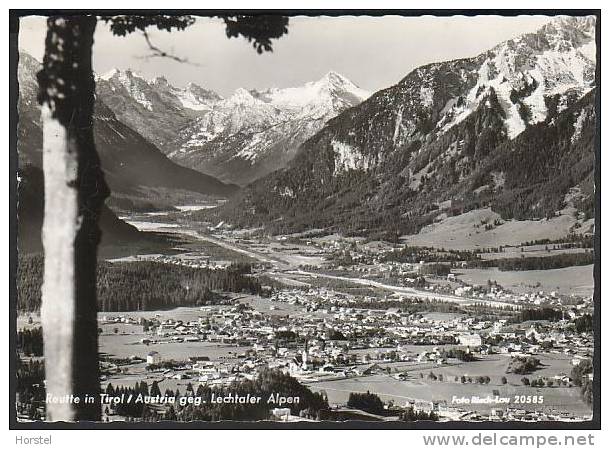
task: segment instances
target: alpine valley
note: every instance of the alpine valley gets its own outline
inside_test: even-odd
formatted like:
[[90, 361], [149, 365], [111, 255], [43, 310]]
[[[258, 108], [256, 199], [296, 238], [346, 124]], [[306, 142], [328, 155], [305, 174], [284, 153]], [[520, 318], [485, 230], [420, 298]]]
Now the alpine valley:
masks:
[[[318, 80], [297, 87], [260, 90], [238, 89], [228, 98], [192, 83], [184, 88], [172, 86], [164, 76], [148, 79], [129, 70], [114, 70], [96, 77], [96, 141], [113, 195], [109, 203], [115, 210], [152, 210], [171, 207], [171, 201], [162, 204], [151, 196], [155, 189], [176, 189], [232, 199], [226, 205], [201, 214], [201, 219], [213, 219], [243, 227], [264, 227], [273, 234], [318, 230], [391, 239], [415, 233], [453, 216], [480, 210], [498, 226], [507, 220], [548, 219], [567, 214], [559, 234], [591, 232], [593, 210], [596, 76], [595, 17], [557, 17], [537, 31], [501, 43], [486, 52], [470, 58], [434, 63], [415, 69], [395, 85], [371, 95], [340, 74], [331, 71]], [[40, 64], [27, 54], [21, 54], [19, 68], [20, 94], [19, 150], [21, 162], [41, 167], [41, 138], [35, 76]]]
[[[463, 17], [456, 21], [472, 29], [448, 54], [466, 58], [401, 69], [396, 84], [370, 94], [322, 62], [338, 51], [356, 82], [359, 73], [379, 77], [390, 57], [412, 61], [410, 51], [422, 40], [405, 41], [402, 54], [371, 28], [368, 16], [319, 17], [290, 18], [290, 37], [336, 26], [323, 39], [324, 49], [309, 45], [296, 56], [320, 72], [299, 86], [251, 90], [262, 76], [235, 45], [204, 60], [210, 69], [235, 60], [248, 76], [247, 85], [227, 78], [235, 92], [222, 97], [206, 84], [173, 85], [176, 73], [149, 79], [123, 67], [96, 76], [94, 138], [111, 192], [99, 220], [103, 232], [96, 277], [101, 390], [103, 398], [142, 397], [135, 404], [103, 399], [103, 422], [240, 422], [307, 423], [348, 421], [413, 428], [412, 421], [465, 422], [503, 427], [508, 423], [598, 426], [599, 370], [598, 247], [596, 168], [600, 131], [596, 35], [601, 30], [595, 16], [517, 17]], [[17, 412], [23, 422], [45, 420], [45, 355], [40, 311], [46, 262], [41, 252], [45, 176], [54, 166], [42, 168], [42, 134], [36, 75], [41, 63], [22, 52], [19, 62], [19, 252], [15, 302], [18, 312]], [[455, 17], [374, 17], [399, 47], [415, 22], [433, 49], [446, 40], [434, 39]], [[290, 40], [277, 44], [267, 69], [298, 75]], [[456, 53], [481, 38], [477, 31], [499, 21], [507, 24], [510, 40], [477, 45], [478, 51]], [[110, 53], [112, 62], [146, 56], [130, 54], [130, 44], [100, 52], [105, 40], [96, 38], [98, 65]], [[268, 29], [269, 17], [245, 15], [224, 24]], [[199, 48], [177, 48], [176, 55], [204, 57]], [[372, 48], [378, 53], [378, 66], [366, 54]], [[356, 33], [374, 46], [357, 44]]]
[[[119, 120], [98, 96], [95, 107], [94, 126], [96, 145], [112, 195], [102, 213], [101, 222], [104, 238], [102, 243], [115, 244], [140, 240], [144, 236], [133, 227], [117, 218], [114, 212], [142, 210], [172, 209], [176, 197], [189, 196], [208, 196], [225, 198], [237, 191], [237, 186], [223, 183], [212, 177], [176, 164], [170, 160], [151, 143], [137, 132]], [[19, 187], [20, 247], [26, 250], [37, 250], [41, 249], [40, 232], [42, 225], [44, 201], [44, 186], [42, 174], [42, 129], [40, 123], [40, 108], [36, 98], [38, 90], [36, 75], [42, 65], [27, 53], [20, 53], [18, 69], [19, 93], [18, 111], [19, 115], [17, 152], [19, 160], [21, 182]]]
[[265, 225], [276, 234], [316, 229], [393, 239], [400, 235], [417, 233], [424, 227], [452, 216], [475, 210], [491, 210], [487, 214], [500, 225], [504, 220], [545, 219], [568, 213], [577, 218], [561, 229], [564, 234], [591, 229], [593, 211], [595, 120], [595, 19], [591, 17], [558, 17], [537, 31], [506, 41], [475, 57], [431, 64], [415, 69], [395, 85], [375, 93], [365, 101], [330, 119], [320, 131], [303, 143], [288, 166], [252, 183], [221, 211], [224, 219], [251, 226]]

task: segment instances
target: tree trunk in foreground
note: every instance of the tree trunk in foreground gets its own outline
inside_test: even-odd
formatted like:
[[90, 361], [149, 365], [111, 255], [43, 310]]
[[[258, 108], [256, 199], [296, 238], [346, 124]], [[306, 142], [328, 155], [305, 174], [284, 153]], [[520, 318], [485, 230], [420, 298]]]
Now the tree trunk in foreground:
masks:
[[[99, 420], [101, 415], [97, 332], [96, 271], [97, 246], [101, 235], [98, 222], [101, 206], [109, 193], [101, 168], [93, 137], [93, 111], [95, 86], [91, 64], [93, 37], [97, 18], [88, 16], [49, 17], [43, 68], [39, 74], [39, 101], [42, 107], [44, 188], [45, 192], [45, 206], [42, 238], [45, 256], [41, 314], [43, 330], [47, 403], [47, 421]], [[79, 401], [53, 403], [53, 400], [64, 400], [71, 395]]]

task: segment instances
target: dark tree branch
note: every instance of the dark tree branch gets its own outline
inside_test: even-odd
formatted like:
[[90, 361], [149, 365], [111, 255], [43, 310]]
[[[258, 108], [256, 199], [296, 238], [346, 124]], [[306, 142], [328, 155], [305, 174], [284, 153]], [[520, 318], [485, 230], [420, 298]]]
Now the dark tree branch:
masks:
[[168, 58], [181, 63], [189, 63], [188, 58], [182, 58], [171, 53], [165, 52], [167, 51], [162, 50], [151, 42], [150, 37], [147, 31], [143, 29], [142, 34], [147, 44], [152, 53], [149, 55], [145, 56], [145, 58], [156, 57], [161, 57]]

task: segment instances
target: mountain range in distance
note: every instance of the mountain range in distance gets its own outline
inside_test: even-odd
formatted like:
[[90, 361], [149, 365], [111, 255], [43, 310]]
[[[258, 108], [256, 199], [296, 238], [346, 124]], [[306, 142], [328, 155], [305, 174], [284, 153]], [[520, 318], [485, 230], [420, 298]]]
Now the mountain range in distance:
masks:
[[[570, 212], [578, 219], [567, 232], [573, 232], [578, 225], [589, 231], [594, 202], [596, 59], [595, 17], [557, 17], [537, 31], [503, 42], [475, 57], [429, 64], [413, 70], [395, 85], [370, 95], [343, 76], [331, 71], [320, 79], [298, 87], [257, 90], [238, 89], [228, 99], [192, 83], [184, 88], [174, 87], [164, 78], [147, 79], [129, 70], [115, 70], [96, 77], [96, 140], [104, 168], [115, 197], [161, 186], [233, 198], [216, 212], [218, 218], [244, 227], [261, 226], [277, 234], [314, 229], [386, 238], [415, 233], [446, 217], [488, 207], [505, 219], [547, 219]], [[23, 54], [20, 60], [20, 159], [40, 167], [41, 134], [38, 107], [35, 101], [37, 61]]]
[[[188, 168], [177, 165], [170, 160], [152, 144], [149, 140], [121, 121], [117, 117], [98, 94], [96, 98], [94, 117], [94, 132], [96, 144], [108, 182], [114, 192], [132, 192], [141, 187], [164, 187], [189, 190], [202, 193], [225, 196], [236, 192], [236, 186], [223, 183], [214, 178]], [[18, 69], [19, 93], [18, 109], [19, 113], [18, 137], [18, 154], [21, 163], [30, 163], [38, 167], [42, 167], [42, 130], [40, 124], [40, 107], [36, 99], [38, 88], [36, 73], [41, 69], [41, 64], [27, 53], [20, 53]]]
[[596, 60], [595, 17], [557, 17], [537, 31], [501, 43], [475, 57], [429, 64], [415, 69], [395, 85], [375, 93], [366, 100], [329, 120], [321, 130], [302, 144], [288, 166], [252, 183], [221, 211], [219, 218], [244, 226], [263, 226], [275, 233], [290, 233], [313, 229], [393, 239], [401, 235], [412, 234], [447, 217], [477, 209], [490, 208], [504, 220], [545, 219], [570, 212], [577, 219], [565, 233], [591, 231], [594, 202]]
[[172, 86], [163, 76], [148, 80], [130, 70], [113, 70], [97, 78], [97, 93], [120, 120], [146, 137], [175, 162], [211, 175], [225, 182], [245, 185], [287, 165], [295, 155], [299, 146], [323, 127], [328, 120], [363, 101], [369, 94], [338, 73], [331, 71], [320, 79], [297, 87], [279, 89], [273, 88], [260, 91], [238, 88], [232, 96], [226, 98], [192, 83], [183, 89]]
[[[107, 201], [113, 208], [122, 210], [171, 208], [167, 201], [160, 200], [158, 191], [182, 191], [225, 198], [235, 193], [239, 189], [236, 185], [224, 183], [200, 172], [174, 163], [139, 133], [120, 121], [98, 96], [96, 100], [94, 118], [94, 137], [106, 178], [111, 190], [111, 197]], [[19, 236], [20, 248], [27, 250], [39, 250], [41, 246], [40, 236], [44, 204], [44, 185], [42, 181], [42, 134], [40, 108], [36, 98], [38, 90], [36, 75], [41, 66], [37, 59], [20, 52], [18, 68], [19, 94], [18, 105], [18, 131], [17, 150], [21, 180], [19, 188], [19, 213], [20, 221]], [[120, 241], [134, 241], [143, 237], [136, 229], [120, 220], [112, 209], [104, 207], [101, 219], [102, 232], [107, 236], [101, 243], [116, 243]]]

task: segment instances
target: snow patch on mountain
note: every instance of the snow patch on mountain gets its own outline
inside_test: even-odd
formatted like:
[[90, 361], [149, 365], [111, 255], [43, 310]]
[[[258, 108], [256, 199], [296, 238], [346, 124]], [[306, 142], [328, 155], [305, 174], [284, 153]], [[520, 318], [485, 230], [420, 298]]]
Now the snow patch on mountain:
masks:
[[180, 133], [186, 138], [180, 149], [181, 153], [188, 152], [190, 148], [199, 147], [219, 137], [241, 133], [253, 135], [248, 147], [243, 149], [243, 154], [246, 159], [256, 158], [253, 149], [262, 137], [255, 134], [287, 119], [284, 113], [274, 106], [258, 99], [245, 89], [239, 87], [231, 97], [217, 102], [210, 106], [206, 113], [199, 117], [186, 129]]
[[591, 40], [591, 41], [578, 48], [579, 53], [582, 55], [586, 58], [592, 62], [596, 62], [596, 55], [597, 49], [596, 45], [595, 40]]
[[195, 111], [207, 111], [211, 110], [214, 104], [223, 99], [219, 95], [212, 91], [204, 89], [194, 83], [190, 83], [185, 89], [180, 89], [174, 88], [174, 92], [176, 96], [181, 103], [183, 107]]
[[190, 92], [186, 91], [180, 91], [177, 93], [177, 97], [180, 101], [183, 107], [193, 110], [198, 111], [209, 110], [211, 105], [199, 102], [197, 98]]
[[422, 104], [426, 106], [426, 107], [430, 107], [433, 103], [434, 90], [428, 86], [423, 85], [420, 89], [420, 98], [422, 102]]
[[273, 188], [275, 189], [274, 190], [278, 192], [280, 196], [294, 199], [295, 195], [294, 190], [289, 187], [285, 186], [283, 188], [279, 188], [279, 190], [277, 186]]
[[398, 110], [396, 117], [396, 121], [394, 131], [393, 140], [393, 142], [395, 145], [400, 135], [402, 120], [402, 112], [403, 112], [402, 108]]
[[544, 88], [545, 80], [544, 76], [538, 66], [535, 66], [529, 73], [527, 79], [528, 84], [532, 84], [536, 86], [532, 93], [521, 101], [528, 107], [531, 115], [530, 123], [538, 123], [543, 121], [546, 119], [548, 112], [545, 100], [545, 90]]
[[588, 119], [590, 119], [591, 109], [583, 109], [578, 115], [574, 123], [574, 132], [571, 138], [571, 143], [575, 143], [580, 137], [582, 132], [583, 126]]
[[336, 174], [350, 170], [367, 170], [370, 164], [369, 163], [368, 158], [355, 148], [345, 143], [333, 140], [331, 143], [334, 154], [334, 160], [335, 174]]
[[254, 164], [261, 154], [260, 153], [260, 149], [266, 147], [273, 142], [268, 138], [270, 136], [266, 133], [257, 133], [252, 135], [249, 140], [245, 147], [244, 147], [232, 158], [241, 158], [247, 160], [252, 164]]
[[[594, 21], [559, 17], [536, 33], [527, 34], [499, 44], [487, 53], [477, 72], [477, 82], [464, 98], [453, 98], [446, 104], [441, 113], [438, 129], [443, 133], [462, 121], [477, 109], [483, 98], [493, 89], [506, 115], [505, 125], [510, 138], [514, 138], [524, 130], [527, 125], [544, 121], [548, 114], [545, 98], [555, 95], [562, 95], [569, 91], [578, 91], [581, 97], [592, 88], [594, 82], [595, 52]], [[428, 102], [427, 89], [421, 87], [422, 102]], [[526, 118], [523, 113], [520, 108], [527, 109]]]

